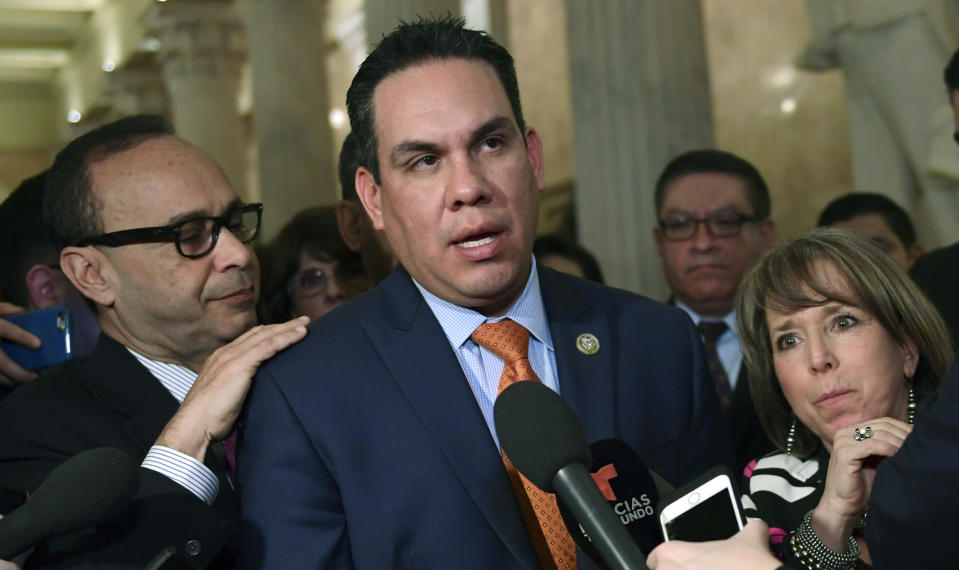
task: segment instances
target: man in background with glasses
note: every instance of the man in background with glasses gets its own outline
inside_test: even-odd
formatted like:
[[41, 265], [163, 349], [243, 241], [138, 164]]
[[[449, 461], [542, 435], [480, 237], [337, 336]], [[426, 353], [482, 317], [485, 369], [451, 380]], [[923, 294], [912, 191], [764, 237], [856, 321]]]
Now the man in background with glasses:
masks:
[[163, 118], [142, 116], [122, 119], [77, 138], [59, 153], [47, 177], [44, 216], [58, 250], [60, 267], [76, 288], [95, 306], [103, 333], [90, 357], [75, 359], [22, 387], [0, 404], [0, 486], [32, 492], [53, 469], [68, 458], [87, 449], [104, 446], [121, 448], [140, 462], [139, 491], [125, 511], [101, 526], [48, 541], [30, 560], [37, 568], [52, 564], [112, 564], [142, 568], [167, 546], [199, 567], [235, 567], [227, 545], [239, 512], [232, 484], [231, 432], [258, 364], [304, 336], [306, 319], [257, 328], [255, 309], [259, 288], [259, 266], [250, 244], [259, 233], [262, 205], [241, 203], [218, 166], [204, 152], [176, 137]]
[[759, 423], [752, 401], [737, 335], [733, 303], [741, 279], [751, 264], [772, 245], [776, 229], [770, 215], [770, 198], [766, 184], [756, 168], [738, 156], [718, 150], [695, 150], [678, 156], [668, 163], [658, 179], [655, 190], [655, 202], [659, 223], [654, 229], [654, 236], [666, 278], [672, 292], [670, 302], [686, 311], [700, 330], [705, 345], [710, 370], [728, 422], [739, 468], [772, 448]]

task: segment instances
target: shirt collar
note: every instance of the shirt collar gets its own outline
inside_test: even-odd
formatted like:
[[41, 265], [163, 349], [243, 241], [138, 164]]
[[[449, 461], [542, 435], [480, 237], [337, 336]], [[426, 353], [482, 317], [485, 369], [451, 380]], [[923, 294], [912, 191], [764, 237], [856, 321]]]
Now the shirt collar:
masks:
[[169, 391], [177, 401], [181, 403], [197, 378], [198, 374], [183, 366], [151, 359], [138, 353], [130, 348], [126, 347], [129, 352]]
[[[698, 326], [701, 321], [716, 321], [716, 319], [705, 319], [688, 306], [677, 299], [675, 301], [675, 305], [687, 313], [692, 319], [694, 324]], [[736, 311], [733, 310], [721, 319], [718, 319], [726, 323], [730, 331], [732, 331], [734, 335], [738, 337], [738, 332], [736, 320]]]
[[413, 278], [413, 282], [434, 314], [453, 348], [458, 349], [468, 340], [475, 329], [483, 323], [489, 321], [494, 322], [509, 318], [528, 329], [532, 336], [552, 351], [553, 347], [539, 284], [535, 258], [533, 258], [529, 277], [521, 295], [502, 317], [489, 318], [470, 308], [453, 304], [432, 294]]

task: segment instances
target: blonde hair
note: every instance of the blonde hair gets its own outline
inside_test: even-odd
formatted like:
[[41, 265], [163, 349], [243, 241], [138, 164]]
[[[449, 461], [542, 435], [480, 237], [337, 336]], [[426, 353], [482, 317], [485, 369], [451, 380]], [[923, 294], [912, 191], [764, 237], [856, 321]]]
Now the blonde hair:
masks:
[[[790, 242], [776, 247], [762, 256], [744, 278], [737, 295], [736, 305], [739, 336], [753, 399], [759, 418], [771, 441], [780, 449], [785, 449], [786, 437], [794, 416], [779, 384], [774, 368], [771, 342], [766, 319], [767, 308], [786, 313], [835, 301], [864, 309], [879, 322], [899, 344], [904, 344], [911, 340], [918, 348], [919, 360], [912, 382], [919, 398], [933, 392], [953, 359], [952, 344], [944, 322], [934, 307], [905, 273], [873, 243], [850, 233], [830, 228], [818, 228]], [[797, 421], [793, 451], [801, 457], [813, 454], [820, 442], [818, 437]], [[826, 262], [844, 278], [845, 287], [823, 279], [817, 267]]]

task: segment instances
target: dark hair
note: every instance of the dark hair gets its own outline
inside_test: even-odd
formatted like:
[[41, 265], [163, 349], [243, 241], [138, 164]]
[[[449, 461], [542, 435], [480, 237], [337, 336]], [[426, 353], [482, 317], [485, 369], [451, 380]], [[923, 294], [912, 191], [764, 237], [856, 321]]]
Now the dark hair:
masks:
[[168, 121], [161, 116], [140, 115], [123, 118], [95, 129], [75, 139], [58, 153], [47, 176], [43, 212], [53, 242], [58, 251], [64, 247], [77, 243], [82, 239], [102, 233], [102, 221], [100, 217], [100, 207], [92, 190], [89, 168], [93, 163], [106, 159], [115, 154], [132, 148], [148, 139], [174, 135], [174, 130]]
[[21, 306], [30, 306], [30, 298], [25, 279], [26, 272], [35, 264], [56, 265], [58, 261], [57, 252], [52, 243], [43, 222], [43, 207], [44, 185], [47, 172], [45, 171], [21, 182], [17, 187], [0, 205], [0, 241], [3, 245], [4, 253], [0, 257], [0, 298]]
[[657, 218], [660, 215], [668, 187], [676, 180], [687, 175], [705, 173], [718, 173], [737, 177], [744, 182], [748, 201], [753, 209], [751, 215], [759, 219], [766, 219], [770, 214], [771, 208], [769, 192], [766, 183], [756, 168], [745, 160], [731, 153], [713, 149], [687, 151], [674, 158], [668, 163], [658, 178], [655, 188], [655, 201]]
[[581, 269], [585, 278], [600, 283], [605, 283], [598, 261], [590, 252], [581, 245], [563, 236], [554, 234], [540, 236], [536, 238], [533, 245], [533, 253], [539, 259], [543, 257], [552, 255], [562, 257], [574, 261]]
[[351, 131], [344, 140], [338, 158], [338, 171], [339, 181], [341, 188], [342, 199], [357, 202], [359, 201], [355, 186], [355, 174], [358, 167], [358, 150], [356, 142], [356, 138]]
[[959, 49], [952, 56], [944, 71], [944, 79], [950, 98], [955, 91], [959, 90]]
[[847, 194], [835, 199], [826, 206], [820, 215], [817, 224], [819, 226], [831, 226], [841, 222], [847, 221], [857, 216], [875, 213], [881, 216], [884, 222], [900, 241], [906, 250], [912, 246], [916, 240], [915, 229], [907, 212], [887, 196], [877, 193], [857, 192]]
[[[758, 416], [770, 440], [781, 450], [785, 448], [787, 434], [794, 415], [776, 376], [766, 314], [768, 309], [786, 313], [835, 301], [860, 308], [878, 321], [898, 344], [914, 341], [920, 357], [912, 381], [919, 399], [934, 392], [954, 356], [949, 334], [939, 313], [903, 270], [872, 242], [859, 236], [832, 228], [817, 228], [791, 242], [775, 247], [762, 256], [744, 278], [738, 292], [736, 307], [737, 326], [743, 355], [749, 374], [749, 385]], [[808, 428], [797, 421], [794, 448], [797, 457], [807, 457], [818, 448], [821, 440]], [[846, 286], [822, 278], [821, 267], [825, 262], [841, 275]]]
[[361, 256], [347, 247], [339, 233], [334, 206], [307, 208], [297, 213], [280, 231], [274, 241], [259, 251], [263, 273], [263, 288], [258, 312], [262, 323], [276, 323], [288, 321], [292, 316], [292, 300], [286, 286], [298, 270], [300, 254], [304, 251], [317, 260], [336, 263], [335, 277], [337, 284], [349, 284], [366, 278]]
[[358, 152], [358, 165], [370, 170], [375, 182], [379, 183], [380, 176], [377, 158], [377, 142], [374, 121], [373, 97], [375, 89], [385, 78], [417, 64], [432, 60], [455, 59], [480, 60], [490, 65], [498, 76], [511, 106], [517, 126], [521, 132], [525, 130], [517, 79], [512, 57], [507, 50], [485, 32], [466, 29], [464, 19], [448, 15], [435, 19], [421, 19], [411, 23], [403, 23], [382, 39], [360, 66], [347, 92], [347, 107], [352, 131], [356, 137]]

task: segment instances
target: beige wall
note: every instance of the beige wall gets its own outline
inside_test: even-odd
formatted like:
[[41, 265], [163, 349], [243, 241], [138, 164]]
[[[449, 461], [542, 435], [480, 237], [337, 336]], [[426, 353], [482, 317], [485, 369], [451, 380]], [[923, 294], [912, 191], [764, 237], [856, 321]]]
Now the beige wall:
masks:
[[712, 86], [715, 142], [717, 147], [740, 155], [757, 166], [771, 188], [774, 216], [783, 238], [795, 236], [813, 225], [820, 209], [832, 198], [850, 190], [849, 148], [844, 87], [841, 74], [836, 71], [818, 74], [795, 70], [791, 63], [809, 38], [809, 25], [803, 0], [702, 0]]
[[51, 152], [45, 151], [8, 151], [0, 150], [0, 202], [2, 202], [17, 185], [25, 179], [39, 173], [50, 166], [53, 156]]
[[[756, 165], [767, 180], [773, 196], [773, 213], [783, 238], [795, 236], [813, 225], [821, 207], [835, 196], [850, 190], [849, 148], [843, 79], [838, 71], [818, 74], [796, 70], [792, 63], [810, 37], [804, 0], [702, 0], [713, 104], [715, 146], [739, 154]], [[547, 183], [550, 190], [544, 198], [540, 231], [550, 231], [557, 224], [573, 180], [571, 105], [564, 0], [513, 0], [507, 3], [510, 47], [516, 63], [527, 122], [537, 128], [543, 138]]]
[[573, 169], [572, 150], [573, 145], [571, 99], [569, 79], [564, 0], [513, 0], [506, 4], [509, 33], [507, 44], [515, 60], [525, 120], [527, 124], [535, 128], [542, 138], [544, 147], [544, 164], [547, 190], [542, 200], [539, 233], [547, 233], [554, 230], [561, 223], [572, 194]]
[[2, 128], [0, 128], [0, 151], [48, 150], [58, 145], [58, 122], [53, 111], [57, 100], [51, 86], [41, 83], [9, 83], [0, 86], [0, 117], [2, 117]]
[[[773, 190], [774, 216], [786, 238], [810, 227], [823, 203], [850, 188], [848, 143], [842, 79], [840, 73], [813, 74], [792, 70], [791, 63], [809, 36], [804, 0], [702, 0], [712, 87], [716, 146], [741, 154], [760, 168]], [[573, 141], [564, 0], [507, 0], [508, 44], [515, 58], [527, 122], [538, 130], [543, 138], [547, 186], [540, 231], [554, 229], [570, 196], [574, 176], [572, 151]], [[47, 91], [22, 98], [21, 93], [0, 93], [0, 113], [7, 126], [16, 121], [15, 128], [0, 129], [0, 193], [46, 165], [56, 148], [64, 121], [56, 96]], [[327, 66], [331, 104], [343, 110], [344, 95], [366, 41], [335, 36], [363, 28], [349, 18], [361, 5], [361, 0], [342, 0], [333, 3], [328, 22], [332, 39]], [[335, 152], [348, 127], [335, 128]], [[313, 120], [320, 124], [328, 120], [328, 110], [318, 110]], [[794, 111], [785, 114], [781, 108], [785, 100], [794, 100]]]
[[54, 116], [56, 98], [48, 85], [23, 83], [19, 84], [8, 84], [0, 88], [0, 115], [3, 126], [0, 130], [0, 202], [23, 180], [48, 167], [54, 153], [58, 148], [58, 124]]

